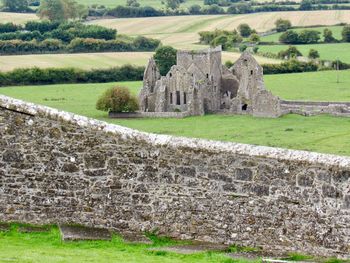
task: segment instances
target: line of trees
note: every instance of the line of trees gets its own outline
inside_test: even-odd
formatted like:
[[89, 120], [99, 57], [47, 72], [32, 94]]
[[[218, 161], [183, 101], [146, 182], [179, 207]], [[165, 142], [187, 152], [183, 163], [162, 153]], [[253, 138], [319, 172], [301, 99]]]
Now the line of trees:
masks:
[[118, 38], [116, 30], [94, 25], [87, 25], [77, 22], [56, 22], [44, 21], [40, 22], [34, 21], [30, 21], [23, 26], [19, 26], [9, 23], [0, 25], [0, 41], [0, 54], [24, 54], [47, 53], [65, 53], [88, 52], [105, 52], [142, 51], [154, 51], [160, 44], [159, 40], [143, 37], [138, 37], [134, 38], [122, 36]]

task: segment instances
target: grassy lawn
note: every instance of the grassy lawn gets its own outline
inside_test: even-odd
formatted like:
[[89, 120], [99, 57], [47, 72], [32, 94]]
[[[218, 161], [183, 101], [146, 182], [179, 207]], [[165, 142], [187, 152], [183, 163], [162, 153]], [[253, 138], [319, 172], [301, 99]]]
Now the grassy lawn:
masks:
[[[98, 97], [105, 89], [114, 85], [114, 83], [106, 83], [102, 84], [84, 84], [37, 86], [0, 88], [0, 93], [6, 95], [90, 117], [148, 132], [209, 139], [272, 146], [345, 155], [350, 155], [350, 118], [342, 118], [323, 115], [324, 116], [305, 117], [297, 115], [289, 115], [276, 119], [255, 118], [251, 116], [239, 116], [211, 115], [191, 117], [182, 119], [108, 119], [105, 112], [95, 110], [95, 103]], [[268, 87], [281, 97], [291, 99], [304, 99], [307, 95], [309, 99], [315, 99], [344, 100], [349, 97], [350, 78], [349, 71], [340, 79], [344, 82], [340, 88], [332, 83], [332, 72], [289, 74], [270, 76], [265, 76]], [[327, 88], [316, 83], [308, 85], [313, 82], [313, 77], [320, 78], [320, 82], [328, 80], [323, 74], [327, 74], [334, 92], [327, 93]], [[119, 84], [129, 87], [133, 93], [137, 94], [142, 84], [141, 82], [124, 82]], [[341, 94], [348, 94], [344, 98]]]
[[[343, 62], [350, 63], [350, 43], [337, 43], [333, 44], [321, 44], [299, 45], [295, 45], [300, 52], [305, 56], [307, 56], [310, 49], [318, 50], [321, 59], [330, 60], [334, 60], [339, 59]], [[277, 54], [279, 51], [288, 49], [288, 45], [259, 45], [259, 52], [269, 52]]]
[[242, 23], [247, 23], [259, 32], [265, 32], [275, 27], [274, 22], [279, 18], [289, 19], [294, 26], [333, 25], [344, 22], [345, 23], [350, 23], [350, 10], [329, 10], [325, 11], [303, 11], [281, 12], [274, 12], [234, 15], [212, 15], [190, 16], [159, 17], [107, 19], [97, 20], [90, 22], [97, 24], [117, 29], [119, 33], [130, 35], [144, 35], [160, 39], [164, 44], [173, 46], [179, 48], [195, 48], [194, 43], [198, 43], [198, 32], [202, 31], [219, 29], [232, 30], [236, 28]]
[[68, 242], [61, 242], [59, 231], [56, 226], [51, 227], [51, 231], [40, 233], [21, 233], [17, 232], [18, 225], [12, 225], [11, 232], [0, 232], [0, 262], [41, 263], [70, 262], [68, 263], [81, 262], [126, 262], [130, 263], [134, 262], [157, 263], [203, 262], [234, 263], [252, 263], [255, 261], [243, 260], [231, 260], [222, 253], [214, 252], [208, 252], [189, 255], [183, 255], [174, 253], [158, 251], [149, 251], [148, 248], [153, 247], [160, 247], [166, 245], [172, 245], [176, 243], [167, 239], [155, 239], [154, 245], [128, 244], [124, 243], [119, 236], [114, 236], [112, 241], [90, 241]]
[[290, 74], [272, 75], [265, 75], [264, 78], [267, 88], [271, 90], [274, 94], [279, 96], [284, 99], [295, 100], [331, 101], [350, 101], [350, 70], [345, 71], [339, 71], [339, 83], [337, 83], [337, 71], [328, 71], [314, 72]]
[[[326, 28], [330, 29], [333, 33], [333, 37], [339, 40], [342, 38], [341, 31], [342, 33], [343, 26], [327, 26], [329, 27], [323, 26], [325, 27], [316, 27], [304, 28], [300, 28], [292, 29], [293, 31], [300, 32], [307, 29], [308, 30], [316, 30], [320, 32], [321, 41], [323, 41], [323, 32], [325, 28]], [[281, 31], [281, 33], [277, 33], [262, 37], [261, 36], [261, 41], [268, 42], [279, 42], [279, 38], [282, 33]]]

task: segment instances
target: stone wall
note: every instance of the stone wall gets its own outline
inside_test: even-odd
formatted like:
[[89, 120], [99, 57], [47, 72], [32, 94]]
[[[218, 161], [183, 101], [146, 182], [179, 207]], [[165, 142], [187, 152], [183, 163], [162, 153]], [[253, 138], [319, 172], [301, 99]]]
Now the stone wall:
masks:
[[305, 101], [301, 101], [281, 100], [281, 110], [283, 114], [287, 114], [291, 113], [303, 115], [307, 116], [323, 114], [328, 114], [336, 116], [346, 117], [350, 117], [350, 102], [321, 102]]
[[32, 223], [75, 223], [119, 230], [143, 231], [158, 229], [161, 234], [183, 239], [194, 239], [222, 243], [258, 246], [268, 250], [296, 250], [319, 255], [333, 255], [350, 257], [350, 158], [282, 149], [149, 134], [51, 109], [0, 96], [0, 221], [18, 221]]

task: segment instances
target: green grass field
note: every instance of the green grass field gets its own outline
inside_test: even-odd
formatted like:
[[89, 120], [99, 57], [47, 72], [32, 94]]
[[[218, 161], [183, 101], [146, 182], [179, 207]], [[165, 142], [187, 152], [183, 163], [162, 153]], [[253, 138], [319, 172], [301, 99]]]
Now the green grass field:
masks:
[[[0, 88], [0, 93], [6, 95], [90, 117], [148, 132], [209, 139], [280, 147], [346, 155], [350, 155], [350, 118], [342, 118], [323, 115], [324, 116], [305, 117], [297, 115], [289, 115], [276, 119], [255, 118], [251, 116], [239, 116], [211, 115], [191, 117], [182, 119], [108, 119], [106, 113], [95, 109], [96, 100], [105, 89], [116, 84], [114, 83], [106, 83], [102, 84], [85, 84], [63, 85], [16, 87]], [[343, 100], [349, 100], [350, 88], [350, 71], [342, 71], [340, 78], [341, 82], [338, 86], [332, 78], [336, 77], [334, 72], [326, 72], [291, 74], [265, 76], [267, 86], [276, 94], [286, 99]], [[141, 82], [126, 82], [118, 84], [129, 87], [133, 93], [137, 94], [142, 84]]]
[[[292, 29], [293, 31], [300, 32], [307, 29], [308, 30], [316, 30], [320, 32], [321, 41], [323, 41], [323, 32], [325, 28], [326, 28], [330, 29], [333, 33], [333, 37], [339, 40], [341, 40], [342, 37], [341, 34], [343, 27], [344, 26], [327, 26], [329, 27], [323, 26], [325, 27], [316, 27], [304, 28], [300, 28]], [[279, 38], [282, 33], [281, 31], [281, 33], [277, 33], [262, 37], [261, 36], [261, 41], [266, 42], [279, 42]]]
[[[77, 2], [90, 6], [94, 4], [101, 5], [103, 5], [107, 7], [115, 7], [119, 5], [125, 6], [126, 4], [126, 0], [77, 0]], [[138, 0], [141, 6], [151, 6], [155, 8], [165, 8], [165, 4], [164, 3], [163, 5], [161, 0]], [[186, 0], [185, 2], [180, 5], [180, 7], [184, 8], [196, 4], [203, 6], [204, 5], [202, 0]]]
[[161, 251], [149, 251], [148, 248], [160, 248], [165, 245], [173, 245], [177, 243], [168, 239], [154, 239], [154, 245], [127, 244], [118, 236], [114, 236], [112, 241], [90, 241], [68, 242], [61, 242], [59, 231], [56, 226], [52, 226], [50, 231], [39, 233], [21, 233], [17, 232], [18, 225], [13, 224], [10, 232], [0, 232], [0, 262], [37, 263], [57, 263], [100, 262], [157, 263], [188, 263], [192, 262], [221, 263], [258, 263], [260, 260], [243, 260], [245, 259], [232, 260], [222, 253], [216, 252], [208, 252], [185, 255]]
[[[309, 50], [314, 49], [318, 51], [321, 59], [328, 60], [334, 60], [338, 59], [343, 62], [350, 63], [350, 43], [337, 43], [333, 44], [319, 44], [299, 45], [295, 45], [299, 51], [304, 55], [302, 56], [308, 56]], [[288, 45], [259, 45], [259, 52], [268, 52], [276, 54], [280, 51], [288, 49]]]
[[[87, 69], [108, 68], [128, 64], [132, 64], [138, 66], [146, 66], [149, 59], [153, 54], [153, 52], [116, 52], [112, 53], [91, 53], [69, 54], [49, 54], [27, 55], [22, 55], [0, 56], [0, 71], [10, 71], [19, 68], [25, 68], [36, 67], [43, 68], [54, 67], [56, 68], [71, 67], [83, 69]], [[222, 57], [223, 62], [228, 61], [226, 60], [234, 61], [238, 59], [241, 53], [223, 52]], [[280, 60], [271, 59], [260, 56], [254, 56], [260, 64], [269, 63], [280, 63]]]
[[288, 19], [292, 22], [293, 26], [334, 25], [340, 23], [350, 23], [350, 10], [329, 10], [325, 11], [304, 11], [282, 12], [272, 12], [237, 15], [212, 15], [190, 16], [159, 17], [107, 19], [97, 20], [90, 22], [108, 27], [117, 29], [119, 33], [130, 35], [143, 35], [160, 39], [164, 44], [173, 46], [177, 48], [184, 48], [188, 49], [201, 48], [193, 44], [199, 41], [198, 32], [219, 29], [232, 30], [236, 28], [242, 23], [247, 23], [259, 32], [264, 32], [270, 30], [275, 27], [274, 22], [280, 18]]

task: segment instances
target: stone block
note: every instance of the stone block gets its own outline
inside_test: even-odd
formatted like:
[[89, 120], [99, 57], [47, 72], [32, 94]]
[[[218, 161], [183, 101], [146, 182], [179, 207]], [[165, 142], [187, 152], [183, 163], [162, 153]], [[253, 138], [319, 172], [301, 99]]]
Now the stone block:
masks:
[[91, 240], [111, 240], [112, 236], [110, 231], [106, 229], [80, 226], [66, 225], [59, 225], [59, 227], [61, 234], [62, 240], [67, 241]]

